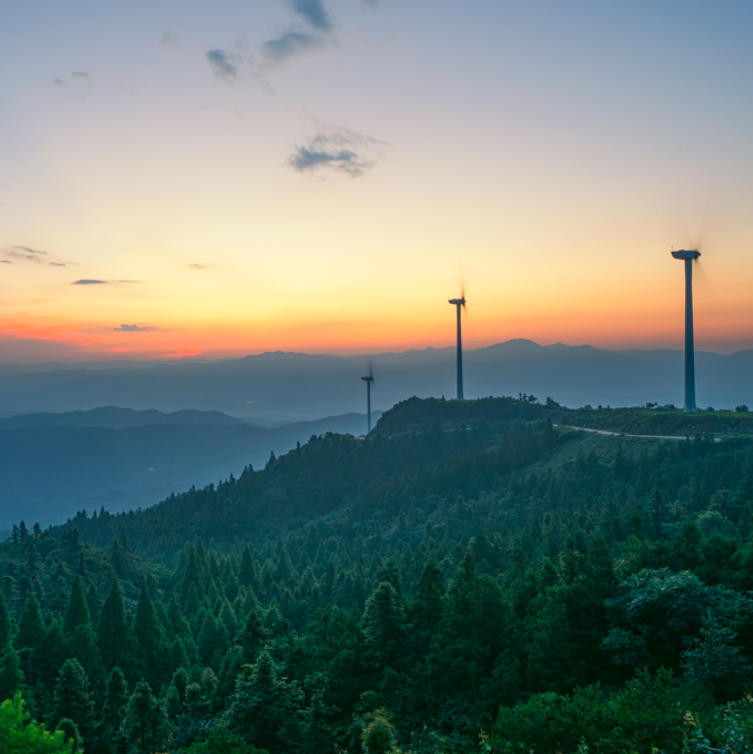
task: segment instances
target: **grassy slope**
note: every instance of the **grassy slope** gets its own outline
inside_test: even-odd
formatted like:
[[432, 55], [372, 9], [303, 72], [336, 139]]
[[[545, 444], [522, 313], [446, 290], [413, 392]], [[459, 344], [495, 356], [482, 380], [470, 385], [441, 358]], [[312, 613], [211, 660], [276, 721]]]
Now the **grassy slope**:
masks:
[[724, 412], [685, 414], [680, 410], [659, 411], [631, 408], [619, 409], [578, 409], [561, 413], [559, 420], [562, 424], [631, 434], [692, 436], [697, 434], [728, 435], [753, 435], [753, 413]]

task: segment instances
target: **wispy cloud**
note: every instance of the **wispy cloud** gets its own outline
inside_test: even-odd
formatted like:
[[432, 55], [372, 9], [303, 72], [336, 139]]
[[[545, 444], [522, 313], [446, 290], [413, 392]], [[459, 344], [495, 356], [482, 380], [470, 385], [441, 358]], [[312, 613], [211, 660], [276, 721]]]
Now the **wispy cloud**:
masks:
[[328, 32], [332, 30], [334, 25], [332, 21], [320, 0], [290, 0], [290, 4], [294, 12], [304, 20], [308, 24], [319, 31]]
[[240, 69], [243, 61], [238, 55], [221, 49], [212, 49], [205, 53], [205, 56], [215, 77], [228, 82], [232, 82], [239, 78], [241, 73]]
[[319, 132], [304, 145], [298, 145], [285, 163], [298, 172], [309, 172], [327, 170], [345, 174], [353, 178], [361, 177], [374, 167], [378, 159], [377, 146], [384, 144], [376, 139], [347, 130], [330, 127], [321, 127]]
[[175, 31], [167, 30], [162, 33], [159, 43], [163, 48], [170, 49], [180, 49], [179, 38]]
[[335, 34], [336, 24], [326, 9], [321, 0], [286, 0], [298, 21], [276, 36], [260, 43], [256, 51], [259, 59], [252, 54], [246, 42], [242, 39], [236, 42], [233, 49], [215, 48], [206, 52], [205, 57], [215, 77], [219, 80], [232, 84], [247, 77], [253, 78], [264, 87], [269, 88], [264, 75], [279, 66], [300, 55], [330, 46], [336, 42]]
[[52, 258], [48, 252], [18, 245], [13, 245], [5, 248], [2, 252], [2, 257], [1, 262], [9, 264], [30, 264], [60, 267], [67, 267], [68, 263]]
[[136, 324], [121, 324], [120, 326], [113, 328], [115, 331], [130, 332], [151, 332], [158, 330], [155, 327], [148, 325], [141, 326]]
[[80, 279], [73, 282], [72, 285], [107, 285], [130, 284], [137, 283], [140, 281], [132, 280], [113, 280], [91, 279]]
[[214, 265], [207, 264], [195, 263], [191, 263], [187, 265], [187, 269], [198, 270], [205, 270], [210, 268]]
[[80, 70], [76, 70], [71, 73], [69, 77], [63, 78], [57, 78], [53, 79], [52, 86], [59, 88], [67, 88], [83, 97], [87, 96], [91, 91], [93, 87], [93, 82], [88, 72]]

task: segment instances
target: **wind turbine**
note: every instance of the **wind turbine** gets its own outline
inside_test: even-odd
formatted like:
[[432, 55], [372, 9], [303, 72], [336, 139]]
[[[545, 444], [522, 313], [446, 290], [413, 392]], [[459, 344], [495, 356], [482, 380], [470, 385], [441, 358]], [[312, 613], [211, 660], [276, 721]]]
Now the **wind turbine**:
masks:
[[684, 387], [684, 413], [696, 413], [695, 388], [694, 351], [692, 281], [693, 263], [702, 255], [696, 250], [679, 250], [670, 252], [674, 258], [684, 261], [685, 269], [685, 364]]
[[369, 366], [369, 374], [360, 378], [366, 382], [367, 388], [367, 434], [370, 433], [372, 428], [371, 423], [371, 400], [370, 396], [371, 388], [371, 384], [374, 379], [372, 372], [372, 368]]
[[464, 310], [466, 305], [466, 300], [464, 296], [464, 291], [461, 290], [461, 298], [449, 299], [449, 303], [456, 306], [457, 314], [457, 400], [464, 400], [463, 389], [462, 349], [461, 324], [461, 306]]

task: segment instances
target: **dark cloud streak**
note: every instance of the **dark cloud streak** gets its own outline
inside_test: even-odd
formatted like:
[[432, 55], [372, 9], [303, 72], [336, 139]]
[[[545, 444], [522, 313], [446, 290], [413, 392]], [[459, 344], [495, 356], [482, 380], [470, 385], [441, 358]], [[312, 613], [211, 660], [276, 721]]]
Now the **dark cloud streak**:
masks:
[[204, 54], [216, 78], [231, 82], [236, 80], [239, 76], [239, 69], [234, 55], [223, 50], [219, 49], [213, 49]]
[[285, 163], [298, 172], [311, 172], [321, 169], [326, 169], [345, 174], [353, 178], [362, 177], [376, 164], [376, 160], [369, 155], [370, 150], [381, 143], [371, 137], [358, 134], [350, 131], [328, 128], [321, 131], [312, 138], [307, 145], [298, 145]]
[[140, 326], [136, 324], [121, 324], [120, 326], [113, 328], [115, 331], [130, 332], [147, 332], [156, 331], [157, 328], [149, 325]]
[[2, 254], [4, 263], [14, 264], [27, 263], [38, 265], [54, 266], [59, 267], [65, 267], [69, 264], [51, 258], [48, 252], [18, 245], [12, 245], [3, 250]]
[[236, 41], [234, 50], [215, 48], [206, 52], [205, 57], [216, 79], [232, 84], [249, 76], [256, 79], [264, 88], [269, 88], [264, 77], [267, 72], [299, 55], [329, 46], [335, 41], [334, 33], [336, 25], [324, 6], [322, 0], [287, 0], [292, 11], [308, 29], [291, 27], [278, 36], [262, 42], [258, 48], [262, 60], [255, 60], [242, 40]]
[[311, 26], [315, 29], [322, 32], [328, 32], [332, 30], [334, 25], [327, 12], [322, 4], [321, 0], [290, 0], [290, 4], [294, 12], [302, 18]]

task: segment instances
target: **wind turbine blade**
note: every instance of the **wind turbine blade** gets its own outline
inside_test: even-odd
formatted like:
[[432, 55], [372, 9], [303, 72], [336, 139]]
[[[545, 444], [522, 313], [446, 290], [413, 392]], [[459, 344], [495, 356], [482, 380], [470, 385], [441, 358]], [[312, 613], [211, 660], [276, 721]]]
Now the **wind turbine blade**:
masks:
[[693, 265], [693, 272], [696, 280], [703, 288], [707, 289], [713, 285], [707, 273], [708, 271], [708, 265], [706, 264], [700, 265], [700, 258], [695, 258]]

